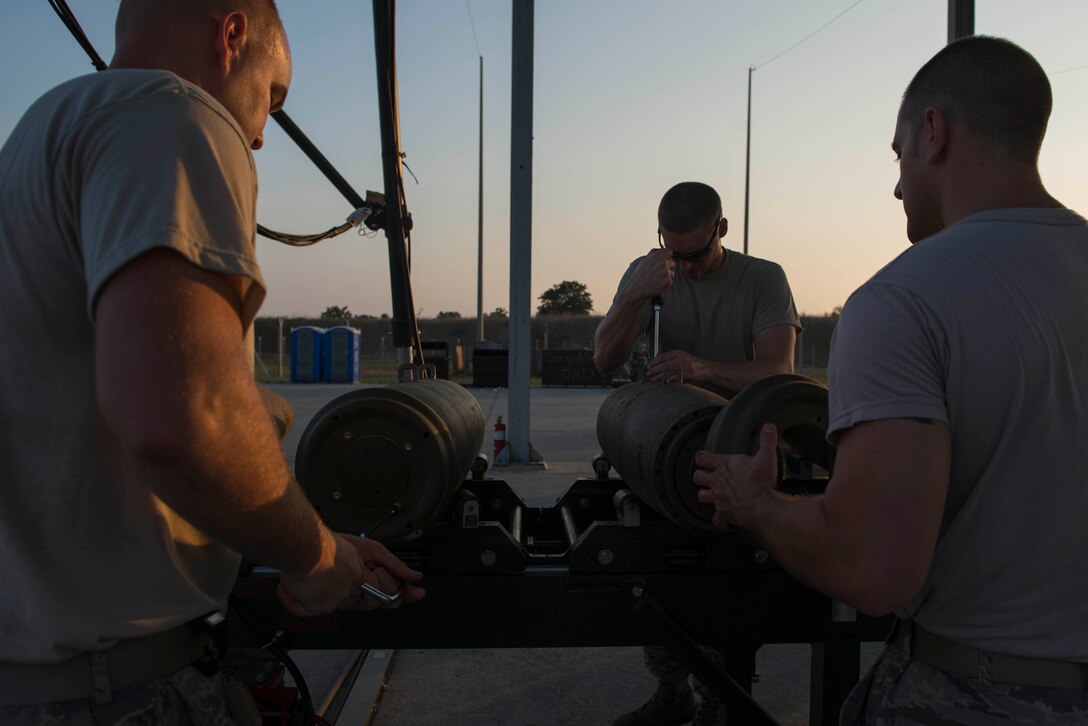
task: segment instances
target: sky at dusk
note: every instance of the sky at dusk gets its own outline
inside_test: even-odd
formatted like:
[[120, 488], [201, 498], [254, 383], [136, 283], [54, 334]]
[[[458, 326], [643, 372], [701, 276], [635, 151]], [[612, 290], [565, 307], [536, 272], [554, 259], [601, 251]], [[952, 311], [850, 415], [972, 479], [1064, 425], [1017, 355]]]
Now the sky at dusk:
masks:
[[[726, 247], [742, 249], [747, 69], [753, 65], [750, 251], [784, 266], [801, 313], [827, 313], [907, 245], [902, 205], [891, 194], [898, 175], [890, 145], [899, 98], [915, 70], [946, 43], [947, 0], [865, 0], [809, 40], [780, 57], [774, 57], [852, 5], [854, 0], [673, 0], [536, 0], [532, 291], [534, 310], [541, 292], [564, 279], [587, 283], [598, 312], [606, 311], [626, 264], [656, 244], [656, 205], [665, 189], [682, 180], [706, 181], [720, 191], [730, 225]], [[485, 311], [509, 306], [509, 210], [511, 1], [503, 0], [400, 0], [396, 13], [402, 150], [419, 183], [405, 173], [407, 204], [413, 216], [413, 290], [424, 318], [450, 309], [472, 317], [476, 308], [478, 55], [484, 55]], [[382, 190], [371, 3], [360, 0], [278, 0], [294, 52], [294, 80], [285, 109], [358, 191]], [[1052, 194], [1083, 214], [1088, 212], [1088, 51], [1084, 43], [1088, 4], [1082, 0], [976, 0], [976, 32], [1007, 37], [1033, 53], [1050, 75], [1056, 101], [1041, 159], [1042, 176]], [[269, 288], [262, 315], [315, 315], [332, 304], [375, 315], [391, 312], [385, 235], [369, 238], [350, 233], [310, 248], [294, 249], [258, 237], [258, 253]], [[61, 81], [93, 70], [45, 0], [5, 2], [0, 25], [0, 139], [5, 139], [23, 111], [39, 95]], [[339, 224], [353, 210], [271, 120], [263, 149], [255, 154], [260, 177], [258, 221], [276, 230], [311, 234]], [[116, 0], [68, 0], [101, 55], [111, 57]]]

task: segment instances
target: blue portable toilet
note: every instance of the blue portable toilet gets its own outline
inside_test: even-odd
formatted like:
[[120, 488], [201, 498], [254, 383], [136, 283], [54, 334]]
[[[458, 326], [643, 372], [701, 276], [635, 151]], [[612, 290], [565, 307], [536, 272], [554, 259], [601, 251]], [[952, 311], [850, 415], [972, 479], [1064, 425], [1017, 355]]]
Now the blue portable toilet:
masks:
[[352, 383], [357, 382], [360, 377], [360, 364], [361, 330], [346, 326], [335, 326], [326, 330], [324, 334], [324, 380], [329, 382]]
[[290, 334], [291, 347], [290, 358], [291, 373], [290, 378], [291, 382], [320, 382], [322, 375], [322, 355], [324, 344], [324, 329], [316, 326], [302, 326], [291, 329]]

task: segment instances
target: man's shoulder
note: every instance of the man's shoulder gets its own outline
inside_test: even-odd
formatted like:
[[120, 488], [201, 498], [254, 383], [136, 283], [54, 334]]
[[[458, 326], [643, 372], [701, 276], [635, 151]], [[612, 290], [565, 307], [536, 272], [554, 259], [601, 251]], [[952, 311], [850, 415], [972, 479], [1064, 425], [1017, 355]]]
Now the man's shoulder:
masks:
[[877, 274], [936, 263], [949, 258], [958, 258], [1007, 243], [1016, 243], [1025, 238], [1036, 241], [1047, 232], [1085, 234], [1087, 221], [1075, 211], [1067, 208], [1001, 208], [974, 213], [917, 242], [904, 250]]
[[198, 86], [168, 71], [155, 69], [125, 69], [100, 72], [71, 79], [46, 92], [27, 112], [27, 118], [49, 120], [53, 124], [75, 129], [85, 123], [100, 119], [122, 124], [130, 113], [160, 113], [166, 121], [184, 123], [191, 120], [206, 126], [218, 127], [226, 133], [229, 128], [245, 144], [244, 134], [234, 118], [215, 98]]
[[67, 108], [88, 112], [103, 106], [162, 95], [191, 96], [190, 89], [196, 87], [167, 71], [148, 69], [125, 69], [98, 72], [73, 78], [60, 84], [43, 94], [35, 104], [47, 107]]
[[730, 262], [737, 268], [746, 274], [759, 276], [770, 274], [783, 273], [783, 269], [779, 263], [733, 250], [728, 250], [727, 255], [733, 258]]
[[940, 309], [948, 306], [943, 301], [952, 292], [962, 285], [957, 284], [958, 275], [950, 265], [949, 253], [955, 245], [941, 244], [949, 241], [950, 237], [943, 236], [945, 231], [914, 244], [902, 251], [855, 290], [846, 300], [843, 311], [843, 319], [856, 318], [861, 310], [867, 310], [866, 316], [877, 307], [876, 300], [896, 306], [909, 305], [920, 305], [928, 309]]
[[773, 261], [730, 250], [727, 255], [733, 259], [727, 258], [723, 280], [728, 280], [737, 285], [749, 286], [755, 289], [782, 288], [789, 288], [789, 283], [784, 270], [781, 265]]
[[1003, 284], [1001, 275], [1017, 276], [1022, 284], [1047, 285], [1088, 266], [1088, 224], [1078, 213], [1065, 208], [1011, 209], [988, 210], [971, 215], [908, 247], [872, 276], [859, 290], [869, 287], [896, 288], [931, 302], [941, 300], [952, 310], [956, 309], [956, 299], [968, 298]]
[[619, 288], [622, 288], [633, 274], [641, 262], [645, 259], [646, 255], [638, 257], [631, 261], [621, 277]]

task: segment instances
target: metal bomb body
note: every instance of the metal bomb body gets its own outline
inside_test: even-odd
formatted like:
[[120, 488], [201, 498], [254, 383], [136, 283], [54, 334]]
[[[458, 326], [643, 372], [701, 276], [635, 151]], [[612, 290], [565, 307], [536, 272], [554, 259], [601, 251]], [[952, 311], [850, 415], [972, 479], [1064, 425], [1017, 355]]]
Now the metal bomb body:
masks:
[[695, 486], [691, 481], [696, 453], [703, 448], [709, 429], [726, 402], [724, 398], [704, 389], [681, 383], [636, 382], [623, 386], [605, 400], [597, 416], [597, 436], [606, 458], [615, 470], [646, 504], [686, 529], [708, 533], [717, 531], [711, 521], [713, 510], [697, 501]]
[[[393, 542], [416, 537], [447, 512], [455, 492], [467, 476], [484, 440], [484, 417], [478, 401], [460, 385], [444, 380], [418, 380], [346, 393], [326, 405], [313, 418], [301, 437], [296, 458], [296, 477], [327, 525], [340, 531], [363, 532], [383, 541]], [[394, 505], [401, 507], [392, 517], [388, 515]]]

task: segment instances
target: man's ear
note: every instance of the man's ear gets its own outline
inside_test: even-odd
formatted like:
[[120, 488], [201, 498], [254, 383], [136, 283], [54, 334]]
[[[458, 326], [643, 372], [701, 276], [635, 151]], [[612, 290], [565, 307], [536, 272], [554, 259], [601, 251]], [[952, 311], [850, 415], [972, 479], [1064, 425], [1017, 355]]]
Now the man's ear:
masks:
[[934, 163], [941, 160], [947, 148], [949, 130], [948, 119], [941, 110], [933, 107], [927, 107], [924, 113], [922, 127], [917, 138], [927, 162]]
[[723, 217], [720, 221], [719, 225], [718, 234], [719, 239], [724, 237], [727, 233], [728, 227], [728, 220]]
[[231, 11], [217, 21], [215, 40], [214, 44], [218, 68], [224, 76], [228, 75], [246, 47], [248, 32], [248, 19], [242, 11]]

